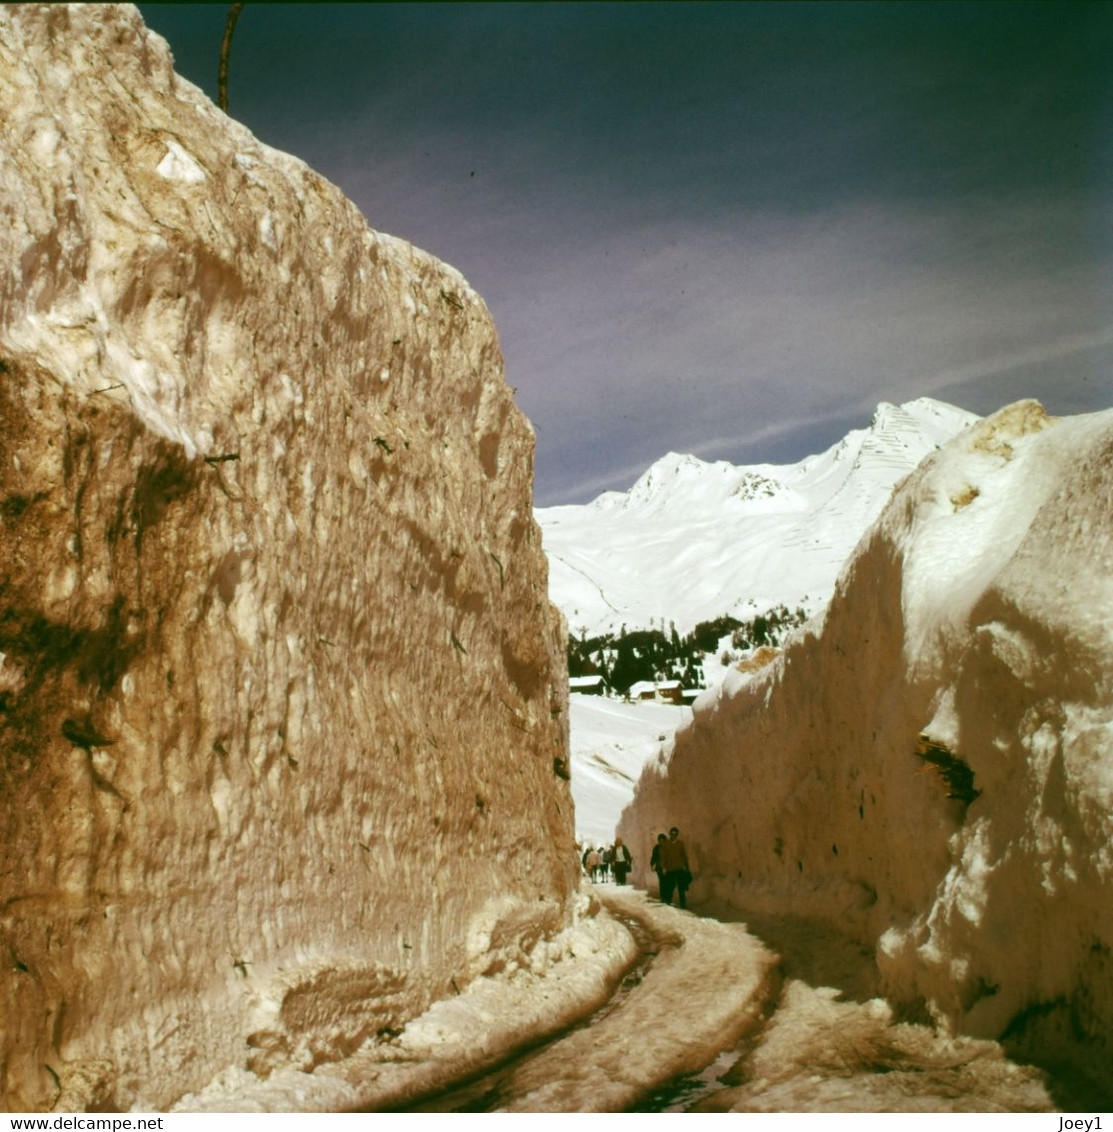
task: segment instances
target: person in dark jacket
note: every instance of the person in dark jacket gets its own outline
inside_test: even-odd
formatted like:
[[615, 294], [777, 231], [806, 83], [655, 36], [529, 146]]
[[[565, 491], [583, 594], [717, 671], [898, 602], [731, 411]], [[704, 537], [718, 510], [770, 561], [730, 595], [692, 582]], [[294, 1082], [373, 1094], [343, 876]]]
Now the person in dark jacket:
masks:
[[627, 875], [632, 865], [632, 859], [629, 849], [623, 842], [621, 838], [616, 838], [611, 853], [611, 868], [617, 885], [625, 885]]
[[660, 833], [650, 855], [650, 868], [657, 874], [659, 894], [662, 887], [662, 868], [660, 862], [659, 856], [662, 843], [667, 842], [667, 835], [664, 833]]
[[691, 881], [689, 861], [685, 845], [679, 836], [678, 827], [672, 827], [669, 832], [669, 838], [658, 846], [658, 859], [661, 870], [661, 898], [664, 903], [671, 904], [674, 891], [678, 894], [678, 904], [681, 909], [686, 908], [686, 891]]

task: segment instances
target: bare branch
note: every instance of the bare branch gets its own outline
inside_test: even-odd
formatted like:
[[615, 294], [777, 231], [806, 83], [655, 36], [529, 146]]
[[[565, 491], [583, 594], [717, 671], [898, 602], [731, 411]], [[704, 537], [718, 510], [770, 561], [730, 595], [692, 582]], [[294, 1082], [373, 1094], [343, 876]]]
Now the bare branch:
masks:
[[242, 0], [231, 4], [227, 15], [225, 29], [221, 47], [218, 82], [219, 104], [222, 111], [227, 112], [228, 108], [227, 86], [229, 57], [233, 35], [238, 18], [244, 6]]

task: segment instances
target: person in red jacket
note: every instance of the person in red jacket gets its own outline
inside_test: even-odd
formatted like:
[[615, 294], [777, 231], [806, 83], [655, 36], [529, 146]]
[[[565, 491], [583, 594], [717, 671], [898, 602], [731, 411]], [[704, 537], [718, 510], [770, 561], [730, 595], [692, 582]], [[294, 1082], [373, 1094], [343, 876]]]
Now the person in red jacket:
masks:
[[667, 841], [658, 843], [658, 863], [661, 871], [660, 892], [662, 901], [671, 905], [674, 891], [678, 893], [678, 904], [681, 909], [686, 908], [686, 891], [691, 882], [691, 875], [689, 861], [685, 845], [679, 836], [678, 827], [671, 827]]

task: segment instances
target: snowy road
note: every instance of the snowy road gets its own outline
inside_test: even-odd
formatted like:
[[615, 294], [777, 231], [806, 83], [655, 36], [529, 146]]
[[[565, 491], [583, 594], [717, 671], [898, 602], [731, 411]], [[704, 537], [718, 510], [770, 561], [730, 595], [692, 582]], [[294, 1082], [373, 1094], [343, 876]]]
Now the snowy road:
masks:
[[600, 884], [594, 890], [614, 917], [637, 924], [637, 933], [657, 954], [638, 982], [612, 1007], [598, 1012], [589, 1026], [575, 1030], [469, 1088], [447, 1094], [420, 1108], [424, 1111], [617, 1112], [629, 1110], [655, 1089], [677, 1078], [698, 1073], [718, 1051], [731, 1048], [758, 1026], [778, 988], [777, 957], [739, 925], [701, 918], [658, 904], [632, 889]]
[[478, 980], [464, 994], [439, 1002], [393, 1039], [370, 1043], [341, 1061], [299, 1073], [286, 1068], [261, 1081], [243, 1069], [230, 1070], [201, 1095], [183, 1099], [182, 1111], [575, 1112], [823, 1112], [1046, 1112], [1105, 1108], [1096, 1097], [1009, 1059], [997, 1042], [945, 1036], [928, 1025], [900, 1020], [878, 993], [876, 966], [869, 951], [810, 922], [781, 917], [732, 922], [726, 909], [703, 908], [703, 916], [666, 907], [639, 890], [604, 883], [590, 889], [611, 915], [587, 918], [570, 939], [566, 959], [532, 974]]
[[767, 1112], [860, 1111], [1056, 1111], [1039, 1070], [1010, 1061], [996, 1042], [943, 1036], [929, 1026], [898, 1021], [877, 993], [875, 967], [861, 947], [805, 922], [781, 919], [730, 924], [665, 907], [634, 890], [601, 885], [594, 889], [613, 915], [636, 928], [658, 953], [637, 985], [592, 1018], [588, 1026], [576, 1028], [465, 1087], [430, 1098], [412, 1111], [620, 1112], [625, 1111]]

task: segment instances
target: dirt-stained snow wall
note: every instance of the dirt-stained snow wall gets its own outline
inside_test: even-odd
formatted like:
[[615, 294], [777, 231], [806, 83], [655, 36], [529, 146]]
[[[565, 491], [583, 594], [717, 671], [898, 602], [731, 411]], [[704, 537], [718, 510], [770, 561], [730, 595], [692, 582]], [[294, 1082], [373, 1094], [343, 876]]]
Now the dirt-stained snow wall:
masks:
[[457, 272], [400, 240], [375, 233], [339, 191], [301, 163], [262, 145], [173, 72], [168, 46], [126, 5], [13, 6], [0, 11], [0, 970], [0, 1091], [8, 1108], [165, 1105], [230, 1063], [266, 1072], [336, 1058], [565, 925], [576, 874], [568, 781], [563, 640], [531, 511], [532, 431], [512, 401], [487, 308]]
[[927, 460], [900, 486], [845, 568], [822, 625], [813, 625], [768, 666], [737, 674], [697, 705], [693, 722], [643, 775], [619, 828], [644, 868], [656, 833], [679, 824], [694, 855], [695, 898], [714, 896], [744, 909], [818, 916], [874, 945], [887, 989], [897, 1003], [926, 1005], [940, 1021], [984, 1037], [1042, 1028], [1044, 1047], [1063, 1034], [1080, 1038], [1096, 1071], [1113, 1074], [1113, 584], [1113, 412], [1053, 420], [1034, 402], [1021, 402], [970, 428]]

